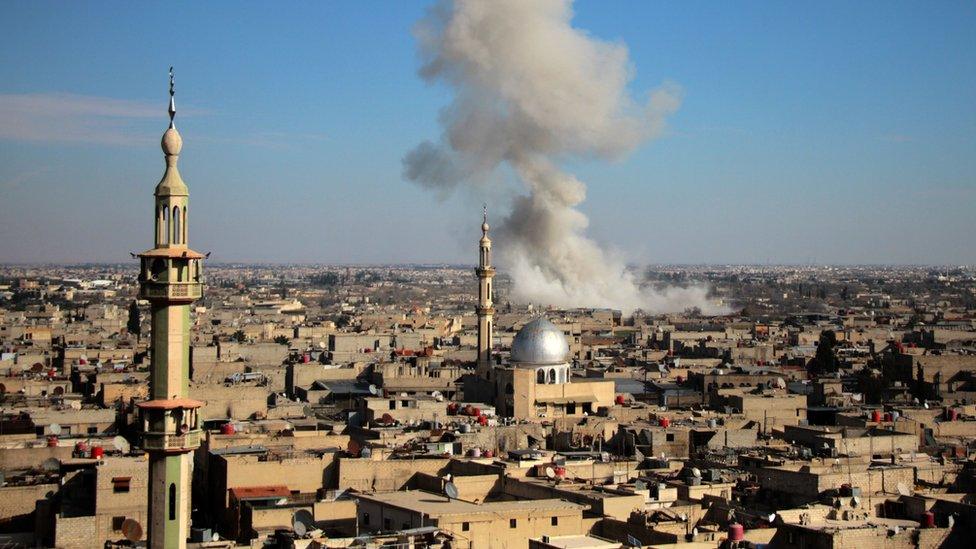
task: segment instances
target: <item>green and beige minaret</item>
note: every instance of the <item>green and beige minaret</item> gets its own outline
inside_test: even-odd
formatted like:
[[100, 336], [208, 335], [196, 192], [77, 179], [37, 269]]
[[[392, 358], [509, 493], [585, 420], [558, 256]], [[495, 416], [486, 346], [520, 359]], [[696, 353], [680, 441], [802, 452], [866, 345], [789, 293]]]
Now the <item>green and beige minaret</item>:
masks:
[[492, 329], [494, 311], [492, 295], [492, 282], [495, 271], [491, 264], [491, 241], [488, 236], [489, 226], [487, 220], [487, 206], [485, 206], [483, 215], [482, 234], [479, 244], [479, 265], [476, 271], [479, 281], [479, 300], [476, 309], [478, 324], [477, 359], [477, 371], [482, 377], [486, 377], [491, 367]]
[[177, 165], [183, 141], [174, 124], [175, 111], [173, 72], [170, 68], [170, 125], [161, 139], [166, 165], [164, 175], [155, 190], [154, 224], [155, 246], [140, 255], [140, 296], [152, 305], [150, 399], [139, 404], [143, 430], [142, 447], [149, 455], [149, 522], [147, 526], [148, 547], [154, 549], [185, 547], [190, 527], [190, 453], [201, 444], [198, 411], [202, 403], [188, 398], [190, 306], [202, 293], [202, 255], [188, 248], [188, 189], [181, 177]]

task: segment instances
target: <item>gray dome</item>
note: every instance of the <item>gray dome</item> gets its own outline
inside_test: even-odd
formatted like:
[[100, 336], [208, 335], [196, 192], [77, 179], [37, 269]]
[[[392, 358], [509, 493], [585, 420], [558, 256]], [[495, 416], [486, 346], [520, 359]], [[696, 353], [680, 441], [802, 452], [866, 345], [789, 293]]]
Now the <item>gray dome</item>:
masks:
[[553, 365], [566, 363], [569, 352], [569, 348], [566, 338], [561, 330], [544, 317], [538, 317], [522, 327], [513, 339], [511, 350], [511, 362], [527, 365]]

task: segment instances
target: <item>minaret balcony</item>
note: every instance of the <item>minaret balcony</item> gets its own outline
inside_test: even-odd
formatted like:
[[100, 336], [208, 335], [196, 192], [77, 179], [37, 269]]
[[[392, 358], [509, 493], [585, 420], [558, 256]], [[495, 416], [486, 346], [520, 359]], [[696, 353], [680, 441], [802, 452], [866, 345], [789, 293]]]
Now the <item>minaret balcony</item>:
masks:
[[488, 266], [486, 267], [479, 267], [475, 269], [476, 274], [480, 277], [487, 277], [495, 275], [495, 271], [494, 267]]
[[495, 311], [494, 307], [490, 305], [486, 306], [476, 305], [476, 315], [493, 315]]
[[148, 300], [185, 301], [192, 301], [202, 298], [202, 283], [194, 281], [186, 282], [164, 282], [142, 281], [140, 288], [140, 298]]
[[199, 426], [198, 410], [204, 403], [186, 398], [177, 398], [173, 399], [158, 399], [137, 403], [142, 421], [142, 448], [147, 451], [171, 453], [183, 453], [191, 451], [199, 447], [201, 443], [202, 433]]

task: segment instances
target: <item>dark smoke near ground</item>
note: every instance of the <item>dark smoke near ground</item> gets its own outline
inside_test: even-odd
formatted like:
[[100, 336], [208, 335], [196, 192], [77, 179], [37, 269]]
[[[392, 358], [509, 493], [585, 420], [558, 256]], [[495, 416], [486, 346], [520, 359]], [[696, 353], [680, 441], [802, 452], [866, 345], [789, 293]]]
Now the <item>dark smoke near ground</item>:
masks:
[[561, 0], [459, 0], [439, 2], [414, 28], [423, 62], [420, 74], [427, 82], [445, 82], [454, 92], [453, 102], [439, 114], [444, 133], [438, 142], [423, 142], [404, 157], [404, 177], [443, 196], [459, 186], [480, 184], [498, 193], [508, 192], [496, 173], [508, 166], [524, 184], [526, 193], [513, 197], [511, 212], [498, 229], [501, 258], [512, 276], [514, 297], [527, 301], [567, 307], [613, 307], [625, 310], [672, 311], [695, 307], [707, 312], [716, 310], [704, 287], [642, 287], [619, 258], [610, 256], [585, 234], [589, 219], [576, 208], [585, 198], [587, 186], [559, 167], [559, 162], [574, 158], [616, 160], [663, 131], [665, 117], [680, 105], [680, 90], [674, 85], [663, 85], [639, 101], [631, 97], [626, 87], [633, 74], [625, 45], [601, 41], [572, 26], [572, 2]]

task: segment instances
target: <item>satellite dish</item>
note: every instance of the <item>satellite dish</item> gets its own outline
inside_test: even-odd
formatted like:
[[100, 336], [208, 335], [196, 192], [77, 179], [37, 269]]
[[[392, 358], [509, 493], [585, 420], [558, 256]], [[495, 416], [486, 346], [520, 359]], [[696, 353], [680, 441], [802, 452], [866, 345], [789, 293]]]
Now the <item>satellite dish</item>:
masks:
[[547, 478], [551, 479], [555, 478], [555, 472], [553, 468], [551, 467], [546, 467], [545, 470], [545, 474]]
[[697, 478], [701, 478], [702, 475], [700, 470], [697, 468], [692, 468], [691, 472], [693, 476]]
[[859, 506], [860, 502], [860, 501], [859, 497], [855, 496], [853, 496], [851, 502], [851, 506], [855, 508]]
[[699, 532], [698, 528], [696, 527], [695, 526], [692, 530], [692, 532], [693, 536], [697, 536]]
[[929, 405], [928, 402], [925, 402], [923, 405], [924, 409], [929, 409]]
[[367, 447], [363, 447], [360, 452], [360, 457], [365, 458], [370, 458], [372, 454], [372, 452], [371, 448]]
[[369, 393], [375, 396], [377, 396], [378, 395], [380, 391], [375, 385], [371, 384], [368, 388]]
[[52, 435], [60, 435], [62, 432], [62, 427], [57, 423], [53, 423], [49, 425], [49, 430]]
[[60, 471], [60, 461], [55, 458], [48, 458], [42, 462], [40, 467], [43, 471], [51, 473], [56, 473]]
[[898, 482], [896, 488], [898, 493], [903, 496], [910, 496], [911, 492], [907, 486], [902, 482]]
[[318, 344], [319, 348], [324, 349], [326, 348], [326, 343], [323, 341], [319, 341]]
[[347, 446], [347, 452], [352, 455], [358, 454], [363, 449], [360, 443], [354, 439], [350, 439], [350, 440]]
[[444, 486], [444, 494], [450, 499], [458, 499], [459, 493], [457, 488], [454, 483], [449, 481]]
[[212, 541], [214, 541], [215, 542], [220, 540], [220, 536], [219, 533], [215, 532], [212, 535]]
[[121, 436], [115, 436], [112, 441], [114, 448], [124, 454], [129, 454], [131, 447], [127, 439]]
[[640, 491], [647, 489], [647, 486], [645, 482], [641, 480], [637, 480], [634, 484], [634, 489]]
[[127, 518], [122, 522], [121, 531], [126, 539], [134, 543], [140, 540], [143, 536], [143, 529], [140, 523], [134, 519]]
[[315, 530], [314, 518], [308, 510], [302, 509], [295, 512], [292, 517], [292, 527], [295, 534], [301, 537], [306, 535], [311, 530]]
[[766, 517], [768, 522], [772, 523], [775, 521], [776, 517], [776, 513], [772, 513]]

